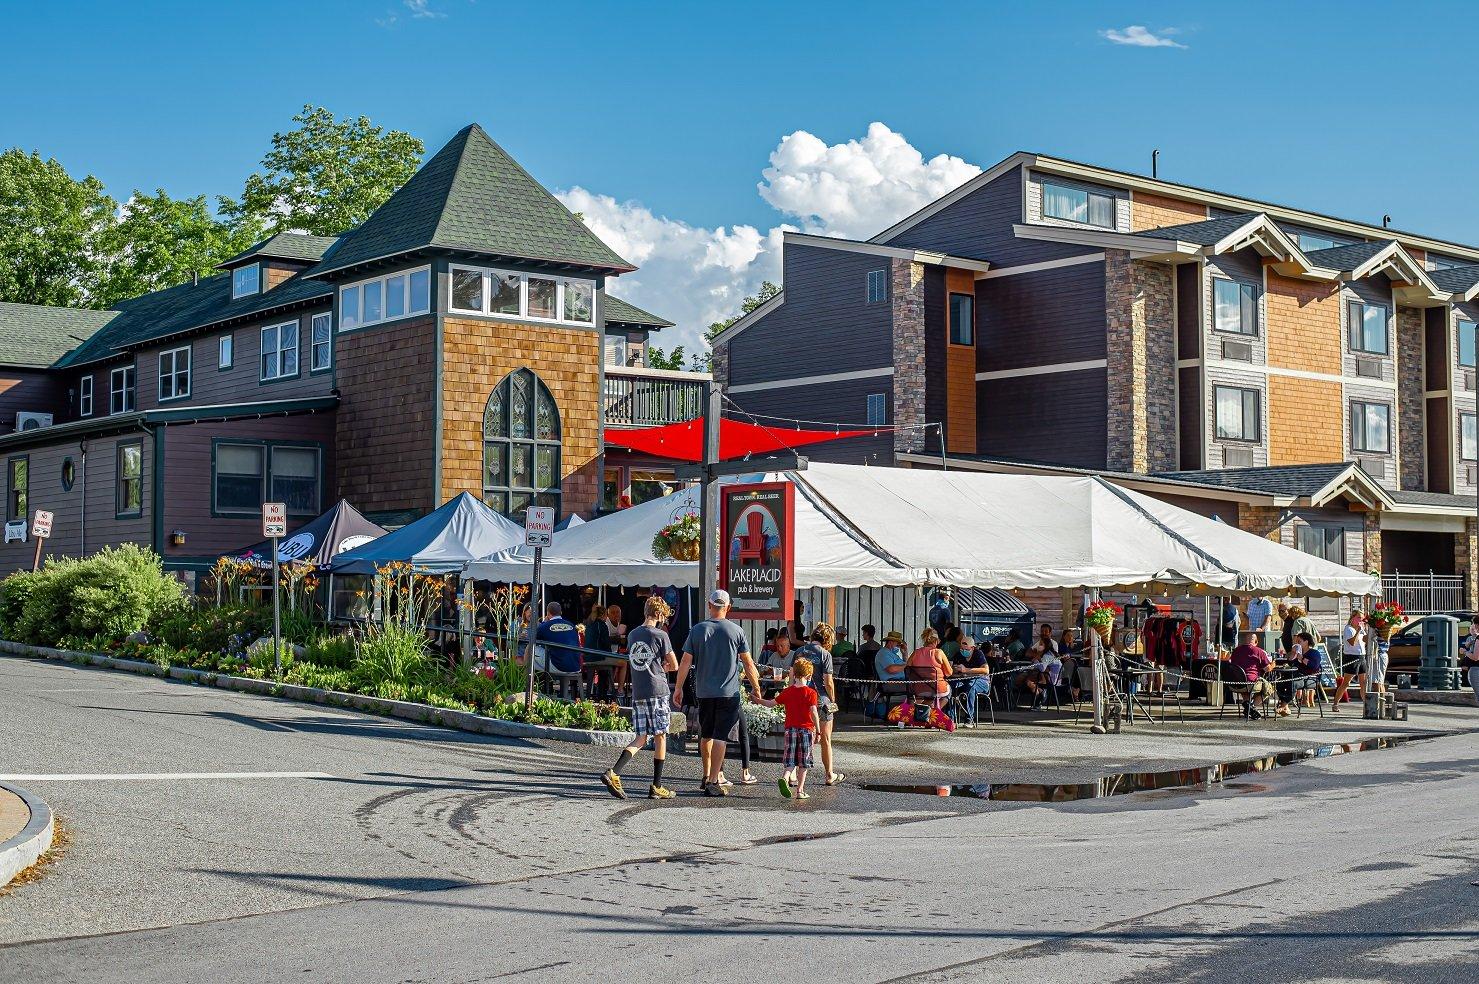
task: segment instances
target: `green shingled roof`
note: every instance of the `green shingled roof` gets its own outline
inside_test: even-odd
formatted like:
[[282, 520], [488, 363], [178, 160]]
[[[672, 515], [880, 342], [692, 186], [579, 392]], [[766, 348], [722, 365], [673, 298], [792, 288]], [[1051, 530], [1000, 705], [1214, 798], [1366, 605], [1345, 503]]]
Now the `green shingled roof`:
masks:
[[672, 327], [673, 323], [650, 313], [608, 293], [605, 298], [604, 313], [607, 324], [627, 324], [659, 329], [666, 327]]
[[309, 235], [304, 233], [285, 232], [277, 234], [218, 264], [217, 269], [225, 269], [256, 257], [280, 259], [312, 263], [321, 259], [326, 251], [338, 241], [338, 237]]
[[602, 242], [561, 203], [521, 167], [475, 123], [463, 129], [361, 225], [343, 236], [306, 275], [318, 276], [382, 258], [430, 247], [621, 272], [636, 269]]
[[13, 366], [43, 368], [49, 366], [87, 341], [117, 317], [117, 312], [0, 302], [0, 364]]

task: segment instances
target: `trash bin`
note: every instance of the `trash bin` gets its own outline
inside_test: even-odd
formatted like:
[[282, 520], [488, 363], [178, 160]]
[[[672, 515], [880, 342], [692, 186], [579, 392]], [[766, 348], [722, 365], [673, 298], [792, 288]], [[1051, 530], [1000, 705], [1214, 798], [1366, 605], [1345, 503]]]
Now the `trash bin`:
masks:
[[1438, 615], [1428, 615], [1421, 620], [1421, 660], [1418, 677], [1419, 686], [1424, 689], [1443, 690], [1458, 690], [1461, 685], [1458, 663], [1458, 620], [1452, 616]]

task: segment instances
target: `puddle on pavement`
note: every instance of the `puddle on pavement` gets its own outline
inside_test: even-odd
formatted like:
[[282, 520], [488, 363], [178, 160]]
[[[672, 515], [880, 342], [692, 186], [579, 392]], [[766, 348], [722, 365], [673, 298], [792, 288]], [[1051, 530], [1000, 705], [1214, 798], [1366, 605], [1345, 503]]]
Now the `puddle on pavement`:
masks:
[[[1427, 737], [1418, 735], [1369, 738], [1358, 742], [1321, 745], [1306, 749], [1216, 764], [1211, 766], [1162, 771], [1130, 772], [1106, 775], [1085, 783], [1065, 783], [987, 782], [943, 785], [921, 784], [858, 783], [860, 787], [871, 791], [1032, 803], [1053, 803], [1114, 796], [1146, 791], [1204, 788], [1255, 773], [1261, 773], [1311, 760], [1358, 752], [1390, 748]], [[1240, 785], [1237, 790], [1245, 792], [1262, 791], [1262, 786], [1244, 788]]]

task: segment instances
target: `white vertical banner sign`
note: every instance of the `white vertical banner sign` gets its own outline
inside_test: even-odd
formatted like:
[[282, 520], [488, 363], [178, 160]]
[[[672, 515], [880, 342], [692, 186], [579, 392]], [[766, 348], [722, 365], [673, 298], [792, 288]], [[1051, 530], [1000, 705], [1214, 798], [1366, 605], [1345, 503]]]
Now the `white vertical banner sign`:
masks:
[[526, 709], [533, 707], [535, 647], [534, 642], [536, 626], [543, 617], [545, 610], [542, 576], [542, 550], [552, 545], [555, 522], [555, 508], [543, 506], [531, 506], [526, 509], [525, 524], [526, 545], [534, 548], [534, 556], [532, 582], [532, 601], [534, 608], [530, 621], [525, 655], [526, 663]]
[[281, 663], [280, 601], [279, 590], [279, 539], [287, 535], [287, 517], [285, 503], [275, 502], [264, 502], [262, 506], [262, 535], [269, 540], [272, 557], [273, 646], [274, 656], [275, 678], [281, 680]]

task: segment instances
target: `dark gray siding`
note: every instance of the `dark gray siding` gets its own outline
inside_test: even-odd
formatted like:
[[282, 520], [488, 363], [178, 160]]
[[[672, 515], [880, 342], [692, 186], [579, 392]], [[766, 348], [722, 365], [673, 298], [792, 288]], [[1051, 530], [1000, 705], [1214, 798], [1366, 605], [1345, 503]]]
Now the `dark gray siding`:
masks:
[[1203, 469], [1202, 454], [1203, 435], [1202, 431], [1203, 409], [1201, 391], [1200, 367], [1191, 366], [1179, 370], [1178, 398], [1179, 402], [1179, 467], [1184, 470]]
[[978, 451], [986, 455], [1091, 468], [1104, 468], [1107, 457], [1107, 376], [1104, 369], [1087, 370], [980, 381], [977, 386], [978, 426]]
[[997, 266], [1019, 265], [1093, 252], [1093, 248], [1015, 238], [1012, 226], [1023, 221], [1023, 177], [1018, 166], [1004, 173], [963, 198], [886, 241], [890, 245], [948, 253], [953, 255], [987, 260]]
[[[881, 376], [876, 378], [756, 391], [735, 395], [732, 399], [748, 412], [786, 418], [836, 422], [856, 426], [865, 425], [867, 418], [867, 398], [869, 394], [884, 394], [886, 409], [886, 423], [892, 423], [893, 390], [891, 377]], [[875, 437], [854, 438], [808, 446], [802, 452], [809, 458], [820, 461], [859, 464], [892, 464], [892, 433], [888, 432]]]
[[0, 368], [0, 434], [11, 434], [16, 428], [16, 412], [29, 411], [52, 413], [57, 423], [69, 419], [66, 398], [66, 386], [61, 378], [41, 370]]
[[784, 302], [769, 314], [739, 333], [728, 345], [730, 386], [822, 374], [874, 369], [893, 365], [889, 301], [866, 303], [867, 272], [882, 269], [888, 279], [889, 258], [790, 243], [784, 250]]
[[977, 281], [978, 370], [989, 371], [1101, 359], [1106, 357], [1105, 275], [1103, 263], [1095, 262]]

